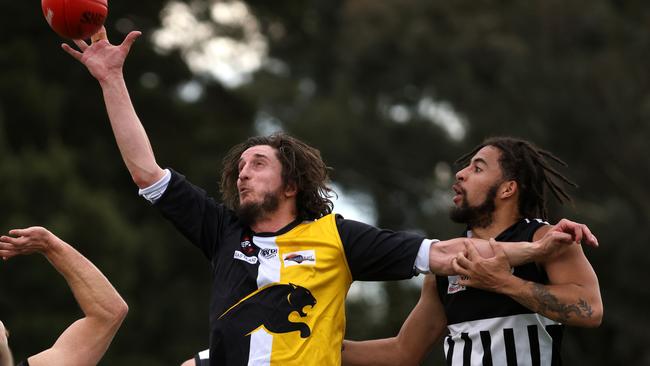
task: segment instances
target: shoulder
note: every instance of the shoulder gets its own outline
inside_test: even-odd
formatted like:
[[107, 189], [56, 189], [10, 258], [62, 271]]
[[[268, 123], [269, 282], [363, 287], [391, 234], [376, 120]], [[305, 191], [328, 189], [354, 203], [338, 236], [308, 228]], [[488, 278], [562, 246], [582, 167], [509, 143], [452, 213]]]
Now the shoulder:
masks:
[[544, 220], [536, 218], [526, 218], [522, 220], [524, 224], [524, 230], [532, 234], [530, 240], [535, 241], [541, 239], [553, 226], [548, 222]]

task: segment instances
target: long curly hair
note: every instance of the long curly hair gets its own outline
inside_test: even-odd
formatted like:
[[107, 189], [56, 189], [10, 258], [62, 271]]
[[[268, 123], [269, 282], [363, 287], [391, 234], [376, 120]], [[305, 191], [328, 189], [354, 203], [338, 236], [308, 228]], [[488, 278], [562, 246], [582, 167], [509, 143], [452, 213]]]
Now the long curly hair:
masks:
[[577, 185], [551, 166], [551, 162], [567, 167], [566, 163], [551, 153], [538, 147], [526, 140], [510, 137], [491, 137], [484, 141], [470, 152], [459, 158], [455, 163], [465, 166], [469, 163], [472, 157], [482, 148], [486, 146], [493, 146], [501, 152], [499, 162], [504, 180], [515, 180], [519, 186], [520, 192], [518, 205], [520, 214], [526, 217], [534, 217], [546, 220], [548, 215], [546, 206], [547, 200], [546, 191], [550, 190], [557, 201], [561, 204], [571, 202], [571, 198], [563, 187], [563, 183], [577, 188]]
[[310, 220], [322, 217], [332, 212], [333, 204], [331, 199], [336, 193], [328, 186], [329, 180], [329, 172], [331, 168], [327, 167], [321, 157], [320, 151], [285, 133], [275, 133], [271, 135], [251, 137], [230, 149], [223, 160], [223, 167], [220, 186], [223, 202], [229, 209], [236, 210], [239, 206], [239, 196], [237, 185], [239, 160], [243, 152], [254, 146], [267, 145], [275, 149], [282, 166], [282, 181], [284, 185], [295, 184], [297, 191], [296, 201], [297, 205], [297, 215], [299, 219]]

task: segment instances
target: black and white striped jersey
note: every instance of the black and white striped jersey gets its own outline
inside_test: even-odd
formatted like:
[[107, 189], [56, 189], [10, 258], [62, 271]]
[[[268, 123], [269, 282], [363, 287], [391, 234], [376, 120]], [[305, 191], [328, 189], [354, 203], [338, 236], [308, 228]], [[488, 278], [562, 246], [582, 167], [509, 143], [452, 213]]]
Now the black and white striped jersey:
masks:
[[[534, 312], [507, 296], [464, 286], [458, 285], [458, 276], [440, 277], [437, 280], [438, 291], [446, 313], [448, 324], [448, 333], [444, 342], [445, 357], [448, 365], [561, 365], [560, 348], [563, 330], [563, 325]], [[548, 224], [540, 220], [522, 219], [499, 235], [495, 240], [505, 242], [532, 241], [535, 232], [540, 226]], [[534, 263], [514, 267], [514, 275], [529, 281], [547, 283], [548, 279], [544, 270]], [[471, 230], [465, 234], [471, 238]]]

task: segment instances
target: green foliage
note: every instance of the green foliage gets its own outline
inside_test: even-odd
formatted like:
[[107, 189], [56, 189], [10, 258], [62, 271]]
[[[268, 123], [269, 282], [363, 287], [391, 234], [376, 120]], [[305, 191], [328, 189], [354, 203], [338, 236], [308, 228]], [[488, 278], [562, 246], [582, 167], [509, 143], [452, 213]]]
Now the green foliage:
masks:
[[[366, 192], [375, 199], [379, 226], [422, 231], [439, 238], [455, 236], [463, 229], [448, 222], [444, 201], [453, 177], [453, 160], [487, 136], [507, 134], [530, 139], [569, 162], [568, 176], [580, 184], [571, 207], [552, 207], [555, 219], [565, 216], [587, 223], [599, 237], [602, 248], [585, 250], [600, 278], [605, 307], [605, 322], [596, 330], [568, 329], [565, 350], [567, 364], [644, 364], [650, 356], [645, 339], [649, 290], [636, 279], [643, 278], [650, 259], [644, 246], [650, 239], [646, 227], [650, 219], [649, 118], [650, 4], [642, 1], [430, 1], [420, 0], [308, 1], [247, 1], [269, 43], [269, 57], [281, 68], [262, 67], [249, 83], [231, 90], [205, 75], [192, 75], [177, 51], [164, 55], [155, 51], [150, 36], [160, 24], [159, 13], [164, 3], [149, 1], [111, 3], [107, 26], [111, 40], [120, 41], [131, 27], [144, 30], [125, 65], [127, 84], [161, 165], [174, 167], [216, 196], [220, 160], [229, 147], [255, 132], [260, 116], [271, 118], [285, 129], [318, 147], [333, 170], [333, 179], [343, 188]], [[201, 256], [141, 199], [122, 164], [112, 136], [97, 83], [86, 70], [57, 47], [61, 40], [48, 28], [37, 2], [8, 2], [0, 16], [0, 68], [0, 219], [0, 231], [32, 225], [46, 226], [79, 249], [103, 271], [129, 303], [131, 311], [103, 363], [110, 365], [176, 365], [207, 345], [207, 315], [210, 280], [208, 266]], [[65, 284], [41, 258], [27, 257], [0, 264], [0, 318], [12, 331], [11, 343], [17, 358], [25, 357], [51, 345], [63, 328], [80, 315]], [[394, 335], [417, 298], [418, 291], [403, 284], [389, 284], [385, 319], [372, 319], [364, 302], [348, 304], [348, 336], [356, 339]], [[450, 105], [465, 122], [465, 136], [452, 139], [437, 117], [422, 112], [423, 100]], [[200, 83], [204, 90], [200, 100], [190, 103], [178, 97], [177, 89], [188, 80]], [[210, 21], [207, 7], [195, 7], [202, 20]], [[427, 364], [439, 364], [441, 351], [436, 349]], [[158, 83], [143, 83], [145, 76], [154, 75]]]

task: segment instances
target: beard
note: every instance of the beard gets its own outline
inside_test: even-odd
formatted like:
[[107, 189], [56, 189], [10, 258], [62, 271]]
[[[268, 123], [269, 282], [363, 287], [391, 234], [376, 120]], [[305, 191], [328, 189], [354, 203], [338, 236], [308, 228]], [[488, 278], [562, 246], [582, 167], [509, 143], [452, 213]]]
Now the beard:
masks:
[[239, 218], [245, 225], [250, 226], [263, 219], [277, 210], [279, 206], [279, 202], [280, 192], [266, 192], [261, 202], [250, 202], [239, 206], [236, 211]]
[[[495, 210], [495, 199], [500, 183], [497, 183], [489, 189], [483, 202], [476, 206], [470, 206], [464, 198], [460, 207], [452, 207], [450, 211], [450, 219], [455, 222], [465, 224], [470, 228], [484, 228], [490, 225], [493, 220], [493, 214]], [[463, 196], [466, 197], [466, 191], [461, 188]]]

